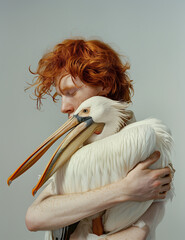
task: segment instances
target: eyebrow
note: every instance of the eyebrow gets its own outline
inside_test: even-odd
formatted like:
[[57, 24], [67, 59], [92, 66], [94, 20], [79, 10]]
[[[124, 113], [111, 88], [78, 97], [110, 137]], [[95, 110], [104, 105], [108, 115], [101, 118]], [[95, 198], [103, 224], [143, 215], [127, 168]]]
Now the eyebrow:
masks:
[[71, 88], [72, 87], [74, 87], [69, 85], [63, 88], [61, 88], [60, 84], [62, 79], [62, 77], [59, 81], [58, 88], [61, 93], [62, 93], [67, 90]]
[[59, 89], [60, 93], [64, 94], [64, 92], [74, 88], [79, 88], [81, 87], [75, 86], [68, 86], [61, 89], [59, 85]]
[[[60, 87], [60, 83], [58, 86], [60, 93], [62, 93], [62, 95], [64, 91], [65, 93], [65, 91], [73, 88], [77, 88], [80, 89], [83, 85], [82, 86], [78, 86], [73, 80], [72, 78], [72, 83], [73, 81], [74, 85], [70, 85], [70, 84], [66, 86], [63, 88]], [[60, 79], [60, 81], [61, 81], [61, 80]]]

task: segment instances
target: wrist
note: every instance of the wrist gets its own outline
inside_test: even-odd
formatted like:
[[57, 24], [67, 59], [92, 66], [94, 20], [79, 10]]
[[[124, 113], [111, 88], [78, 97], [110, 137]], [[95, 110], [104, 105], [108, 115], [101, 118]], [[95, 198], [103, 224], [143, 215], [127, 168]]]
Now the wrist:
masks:
[[147, 223], [142, 220], [144, 219], [139, 219], [138, 221], [133, 224], [132, 223], [132, 227], [135, 227], [141, 229], [141, 231], [142, 231], [144, 235], [142, 236], [147, 237], [147, 235], [148, 235], [150, 230], [148, 225], [146, 224]]
[[126, 179], [123, 179], [119, 181], [111, 184], [109, 186], [108, 184], [108, 189], [110, 186], [110, 192], [111, 196], [109, 197], [112, 197], [113, 204], [116, 204], [124, 202], [131, 201], [133, 197], [132, 196], [128, 194], [129, 190]]
[[133, 188], [133, 184], [130, 183], [130, 181], [127, 181], [127, 177], [124, 178], [118, 182], [116, 184], [115, 188], [117, 191], [119, 195], [118, 194], [117, 199], [118, 203], [130, 201], [141, 201], [140, 197], [141, 196], [137, 194], [137, 192], [138, 186], [134, 186], [136, 185], [135, 183]]
[[140, 227], [135, 226], [131, 227], [134, 229], [135, 227], [135, 232], [137, 229], [137, 236], [140, 236], [140, 238], [138, 239], [142, 240], [146, 240], [147, 237], [149, 233], [149, 227], [145, 224], [144, 226], [140, 228]]

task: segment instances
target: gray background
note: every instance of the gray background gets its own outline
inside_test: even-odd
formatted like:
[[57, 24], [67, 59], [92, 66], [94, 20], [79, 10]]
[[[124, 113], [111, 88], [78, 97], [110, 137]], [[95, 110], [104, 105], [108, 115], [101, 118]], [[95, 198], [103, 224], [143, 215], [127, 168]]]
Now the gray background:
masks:
[[0, 239], [13, 239], [32, 240], [43, 239], [44, 232], [31, 233], [26, 229], [24, 221], [26, 210], [33, 200], [31, 189], [37, 181], [37, 176], [41, 174], [49, 158], [56, 147], [54, 146], [38, 164], [8, 187], [6, 183], [7, 178], [43, 140], [64, 122], [66, 118], [60, 112], [60, 104], [54, 104], [51, 99], [45, 100], [41, 111], [36, 110], [35, 102], [28, 97], [31, 92], [24, 93], [25, 82], [31, 82], [32, 76], [28, 70], [29, 64], [34, 71], [39, 60], [45, 52], [63, 39], [78, 36], [103, 40], [108, 43], [117, 51], [128, 56], [131, 65], [130, 76], [134, 80], [135, 94], [133, 101], [133, 107], [138, 120], [153, 116], [161, 119], [171, 128], [175, 142], [175, 150], [173, 159], [176, 170], [175, 180], [176, 196], [173, 201], [167, 204], [166, 214], [163, 221], [157, 229], [157, 239], [180, 240], [184, 239], [184, 220], [185, 206], [184, 175], [185, 161], [184, 140], [185, 126], [184, 95], [185, 85], [184, 81], [185, 39], [185, 1], [175, 0], [139, 0], [119, 0], [115, 1], [107, 0], [57, 0], [34, 0], [30, 1], [22, 0], [1, 0], [0, 12], [1, 40], [0, 49], [1, 99], [0, 103], [1, 109], [0, 117], [1, 137], [1, 148], [0, 189], [1, 193], [0, 202]]

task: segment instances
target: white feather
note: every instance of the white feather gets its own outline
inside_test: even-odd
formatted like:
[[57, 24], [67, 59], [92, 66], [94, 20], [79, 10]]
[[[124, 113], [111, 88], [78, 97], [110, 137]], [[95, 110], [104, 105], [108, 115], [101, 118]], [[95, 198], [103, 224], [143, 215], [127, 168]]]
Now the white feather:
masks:
[[[77, 114], [82, 108], [91, 107], [91, 111], [90, 114], [95, 122], [100, 121], [106, 123], [103, 132], [98, 136], [96, 135], [91, 139], [92, 143], [85, 146], [78, 150], [64, 166], [55, 173], [55, 182], [58, 194], [83, 192], [103, 186], [119, 180], [125, 177], [129, 171], [140, 161], [145, 160], [150, 154], [156, 150], [160, 151], [161, 155], [160, 159], [151, 168], [161, 168], [167, 166], [171, 163], [171, 152], [173, 141], [169, 129], [160, 121], [156, 119], [147, 119], [142, 121], [129, 124], [117, 132], [120, 127], [121, 122], [127, 117], [129, 112], [125, 110], [126, 105], [106, 98], [98, 97], [94, 97], [82, 103], [82, 104], [76, 112]], [[152, 203], [152, 200], [145, 202], [128, 202], [122, 203], [106, 211], [103, 217], [104, 230], [111, 233], [127, 227], [136, 221], [149, 207]], [[106, 117], [104, 117], [106, 112]]]

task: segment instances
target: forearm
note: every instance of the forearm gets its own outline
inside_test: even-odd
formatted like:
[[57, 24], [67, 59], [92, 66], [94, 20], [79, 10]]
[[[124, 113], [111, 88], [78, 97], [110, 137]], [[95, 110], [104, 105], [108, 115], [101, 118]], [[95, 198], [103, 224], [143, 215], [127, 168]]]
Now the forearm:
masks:
[[95, 190], [83, 193], [79, 193], [64, 195], [52, 195], [51, 186], [47, 187], [29, 208], [26, 215], [26, 224], [29, 230], [33, 231], [44, 230], [52, 230], [60, 228], [64, 226], [69, 225], [80, 220], [109, 208], [118, 203], [131, 200], [128, 194], [124, 194], [124, 188], [127, 193], [126, 187], [127, 188], [126, 184], [122, 184], [118, 182], [109, 185]]
[[[150, 199], [157, 199], [164, 198], [166, 194], [158, 194], [162, 192], [169, 190], [170, 177], [160, 178], [170, 173], [170, 169], [156, 170], [151, 170], [147, 168], [159, 158], [153, 157], [141, 163], [137, 166], [123, 179], [115, 183], [85, 193], [62, 195], [56, 195], [56, 192], [53, 190], [52, 183], [44, 190], [29, 208], [26, 215], [26, 224], [29, 230], [33, 231], [42, 230], [54, 230], [73, 223], [109, 208], [119, 203], [129, 201], [146, 201]], [[166, 187], [161, 187], [164, 183]]]
[[130, 227], [126, 229], [119, 232], [113, 234], [104, 238], [101, 238], [101, 240], [129, 240], [127, 239], [132, 240], [146, 240], [149, 230], [147, 226], [146, 226], [142, 228], [140, 228], [132, 226], [133, 227]]

